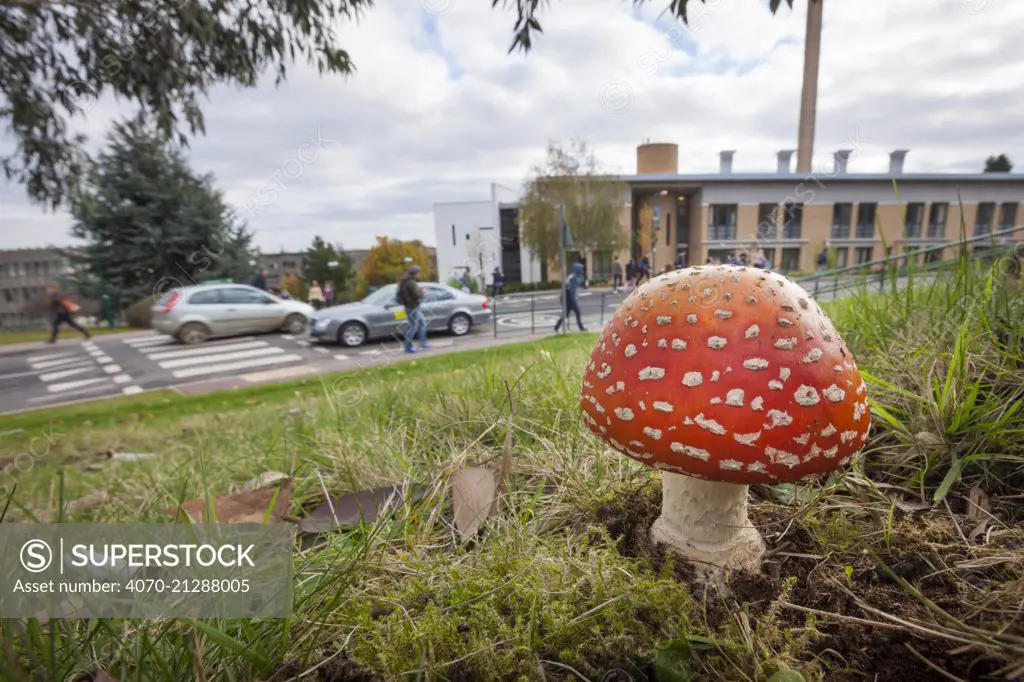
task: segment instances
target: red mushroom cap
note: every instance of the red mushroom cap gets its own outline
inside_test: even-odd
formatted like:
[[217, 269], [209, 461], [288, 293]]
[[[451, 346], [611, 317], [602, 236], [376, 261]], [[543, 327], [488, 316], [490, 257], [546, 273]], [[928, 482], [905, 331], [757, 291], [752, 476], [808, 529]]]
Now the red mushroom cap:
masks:
[[867, 441], [870, 419], [866, 388], [851, 353], [827, 316], [802, 287], [782, 275], [755, 268], [725, 265], [694, 267], [659, 276], [633, 292], [620, 307], [599, 340], [585, 372], [581, 394], [583, 416], [590, 429], [622, 453], [656, 468], [711, 480], [741, 484], [792, 482], [844, 467]]

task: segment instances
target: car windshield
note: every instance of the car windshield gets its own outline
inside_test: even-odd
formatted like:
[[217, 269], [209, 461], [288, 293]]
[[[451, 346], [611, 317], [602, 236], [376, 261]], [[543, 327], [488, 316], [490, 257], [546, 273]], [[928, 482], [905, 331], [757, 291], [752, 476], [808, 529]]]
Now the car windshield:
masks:
[[379, 289], [366, 297], [362, 302], [367, 304], [382, 307], [394, 300], [396, 291], [396, 284], [389, 284]]

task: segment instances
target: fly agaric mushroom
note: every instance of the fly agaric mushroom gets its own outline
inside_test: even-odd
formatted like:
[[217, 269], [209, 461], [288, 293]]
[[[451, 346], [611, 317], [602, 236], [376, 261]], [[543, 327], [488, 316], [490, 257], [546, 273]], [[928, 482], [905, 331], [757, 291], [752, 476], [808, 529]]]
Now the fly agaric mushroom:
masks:
[[861, 450], [868, 437], [870, 418], [865, 386], [851, 354], [829, 318], [801, 286], [778, 274], [745, 266], [691, 267], [654, 278], [628, 296], [607, 326], [593, 351], [582, 385], [581, 406], [588, 427], [618, 451], [663, 472], [663, 511], [651, 530], [654, 541], [667, 544], [709, 573], [759, 567], [764, 551], [763, 539], [747, 518], [747, 486], [808, 480], [846, 465]]

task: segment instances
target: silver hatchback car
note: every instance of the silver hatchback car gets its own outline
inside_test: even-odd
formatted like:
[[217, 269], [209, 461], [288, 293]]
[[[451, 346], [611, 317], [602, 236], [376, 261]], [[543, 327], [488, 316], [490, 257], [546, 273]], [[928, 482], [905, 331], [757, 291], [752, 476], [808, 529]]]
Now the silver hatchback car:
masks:
[[166, 292], [151, 308], [151, 326], [156, 331], [176, 337], [185, 344], [198, 344], [209, 338], [261, 332], [283, 331], [292, 334], [302, 334], [315, 311], [313, 307], [303, 302], [281, 299], [254, 287], [237, 284], [209, 284], [183, 287]]
[[[397, 284], [389, 284], [375, 291], [361, 301], [327, 308], [316, 312], [310, 324], [310, 335], [320, 341], [335, 342], [350, 347], [358, 346], [370, 339], [403, 335], [407, 325], [404, 307], [396, 301]], [[421, 306], [429, 332], [448, 331], [457, 336], [468, 334], [473, 326], [485, 325], [491, 322], [492, 311], [490, 301], [486, 296], [464, 292], [440, 283], [420, 281], [419, 285], [424, 293]]]

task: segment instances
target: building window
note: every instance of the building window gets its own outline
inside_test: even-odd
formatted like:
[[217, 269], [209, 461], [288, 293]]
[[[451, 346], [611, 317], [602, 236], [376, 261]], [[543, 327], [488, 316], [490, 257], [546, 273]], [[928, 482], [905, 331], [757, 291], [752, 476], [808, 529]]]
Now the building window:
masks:
[[877, 205], [876, 203], [862, 203], [858, 205], [858, 216], [856, 232], [856, 238], [861, 239], [873, 239], [875, 231], [875, 220]]
[[769, 266], [769, 268], [773, 268], [775, 263], [775, 248], [770, 248], [768, 249], [764, 249], [765, 258]]
[[928, 238], [940, 238], [945, 237], [948, 211], [948, 203], [933, 203], [930, 208], [928, 227]]
[[873, 247], [857, 247], [854, 252], [855, 264], [860, 265], [868, 262], [871, 260], [872, 256]]
[[991, 230], [991, 226], [995, 210], [995, 204], [992, 202], [983, 202], [978, 204], [977, 212], [976, 216], [974, 234], [979, 235], [988, 234]]
[[670, 244], [672, 240], [671, 236], [672, 220], [672, 215], [668, 212], [665, 217], [666, 221], [665, 236], [665, 243], [666, 245]]
[[778, 229], [778, 209], [777, 204], [761, 203], [758, 209], [758, 218], [757, 239], [762, 240], [773, 240], [777, 239]]
[[933, 249], [927, 251], [924, 255], [925, 259], [925, 263], [936, 263], [941, 260], [942, 254], [943, 249]]
[[999, 229], [1002, 230], [1010, 229], [1016, 226], [1018, 207], [1018, 202], [1005, 202], [1001, 206], [999, 221]]
[[709, 216], [709, 238], [712, 241], [731, 240], [736, 240], [738, 204], [734, 204], [722, 205], [724, 204], [710, 205]]
[[12, 303], [14, 299], [13, 290], [8, 289], [3, 290], [4, 297], [7, 303]]
[[590, 278], [597, 280], [605, 280], [611, 278], [611, 271], [612, 253], [609, 251], [595, 251], [592, 255], [592, 262], [593, 266]]
[[800, 248], [783, 248], [781, 251], [781, 255], [780, 270], [783, 272], [791, 272], [795, 271], [799, 268]]
[[787, 202], [785, 205], [785, 214], [783, 230], [783, 239], [799, 239], [801, 236], [802, 220], [802, 213], [805, 206], [801, 203], [793, 203]]
[[836, 203], [833, 208], [833, 215], [831, 231], [831, 239], [848, 239], [850, 236], [852, 221], [852, 203]]
[[906, 228], [906, 236], [911, 239], [918, 238], [922, 235], [922, 227], [924, 216], [924, 203], [909, 203], [906, 207], [906, 214], [905, 218]]
[[848, 253], [849, 249], [845, 247], [835, 248], [835, 268], [840, 269], [848, 266]]

